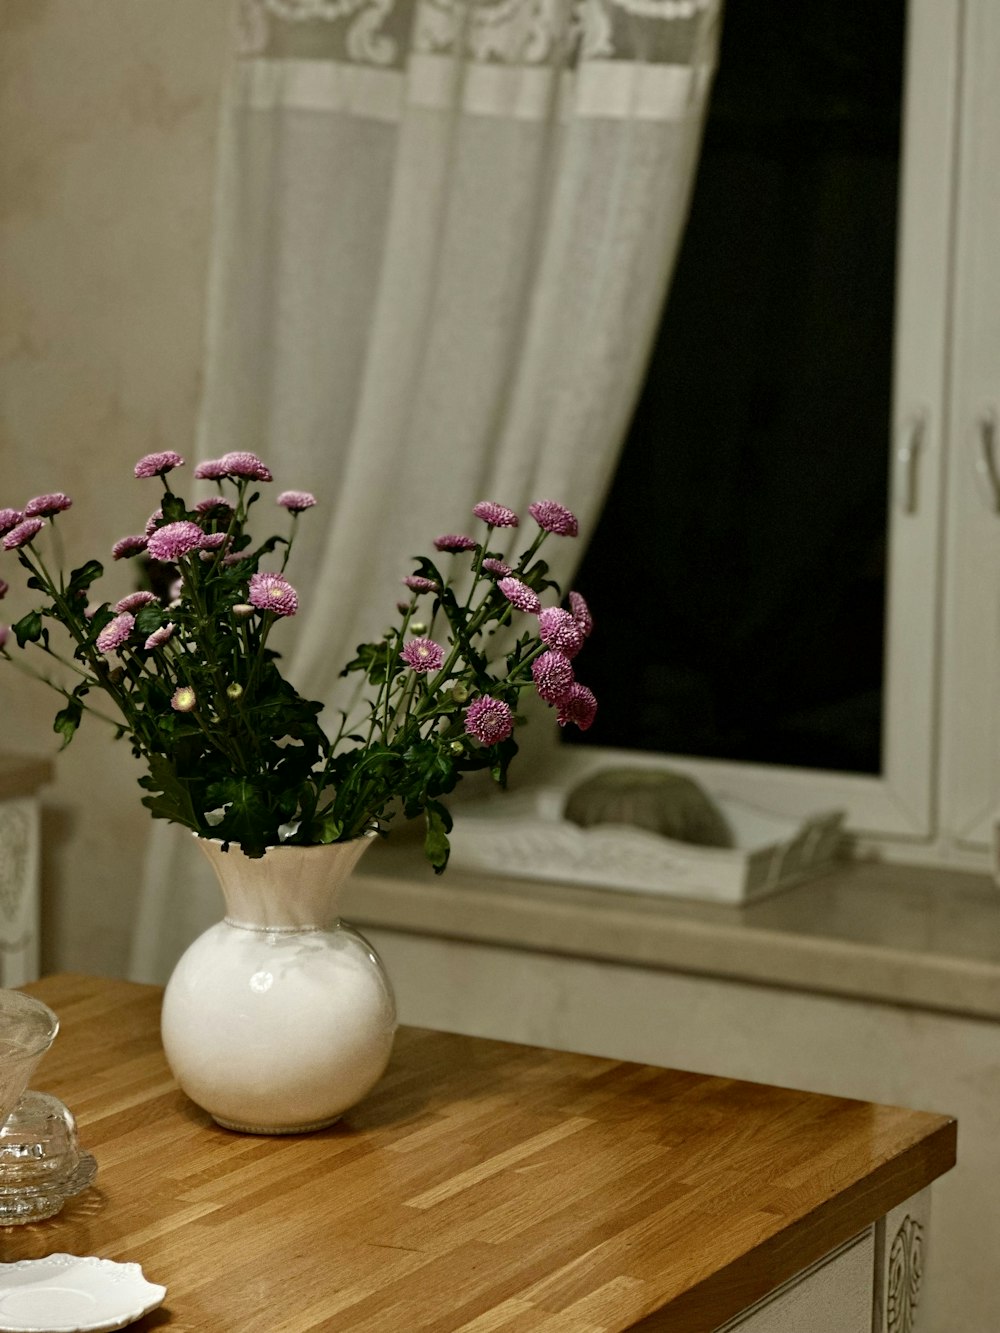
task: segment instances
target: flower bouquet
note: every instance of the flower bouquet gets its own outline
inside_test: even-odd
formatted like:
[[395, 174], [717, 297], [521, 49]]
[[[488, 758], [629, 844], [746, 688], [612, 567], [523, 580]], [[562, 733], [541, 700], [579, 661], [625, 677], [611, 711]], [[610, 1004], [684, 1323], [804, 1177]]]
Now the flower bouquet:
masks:
[[[278, 623], [298, 612], [299, 598], [285, 574], [300, 517], [317, 503], [310, 493], [286, 490], [276, 497], [289, 522], [286, 532], [254, 541], [249, 519], [272, 472], [255, 454], [238, 451], [196, 466], [194, 478], [215, 483], [216, 493], [191, 505], [172, 489], [172, 475], [185, 461], [171, 450], [140, 458], [134, 475], [162, 483], [162, 496], [143, 533], [124, 537], [111, 549], [114, 560], [136, 559], [142, 567], [141, 587], [113, 604], [93, 599], [92, 588], [105, 571], [94, 558], [64, 574], [58, 525], [72, 501], [62, 493], [40, 495], [20, 508], [0, 508], [1, 546], [18, 558], [43, 602], [9, 627], [0, 626], [0, 655], [43, 681], [63, 696], [53, 727], [68, 745], [86, 713], [105, 718], [145, 764], [143, 802], [154, 814], [259, 858], [269, 846], [339, 843], [385, 827], [395, 812], [426, 819], [424, 851], [437, 872], [447, 865], [450, 816], [442, 801], [466, 772], [487, 768], [501, 786], [514, 753], [518, 698], [529, 687], [555, 708], [558, 724], [589, 728], [598, 707], [591, 691], [575, 679], [574, 660], [593, 626], [585, 600], [572, 591], [564, 608], [539, 550], [549, 536], [576, 536], [577, 521], [567, 508], [547, 499], [528, 506], [538, 532], [516, 558], [499, 547], [520, 521], [512, 510], [494, 502], [477, 503], [472, 513], [486, 527], [483, 536], [445, 535], [434, 541], [435, 557], [419, 557], [397, 605], [398, 621], [378, 640], [362, 644], [340, 674], [358, 676], [356, 695], [330, 736], [320, 722], [322, 704], [302, 698], [281, 673], [270, 636]], [[113, 717], [94, 704], [103, 694], [115, 708]], [[57, 625], [66, 633], [58, 646], [51, 631]]]

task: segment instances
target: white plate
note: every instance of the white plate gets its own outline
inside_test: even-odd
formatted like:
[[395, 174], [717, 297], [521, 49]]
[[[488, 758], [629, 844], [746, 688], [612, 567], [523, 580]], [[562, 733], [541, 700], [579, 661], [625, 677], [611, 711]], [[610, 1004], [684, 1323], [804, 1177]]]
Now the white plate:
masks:
[[166, 1293], [166, 1288], [146, 1281], [138, 1264], [124, 1264], [98, 1258], [55, 1254], [43, 1258], [0, 1264], [0, 1333], [103, 1333], [124, 1327], [160, 1305]]

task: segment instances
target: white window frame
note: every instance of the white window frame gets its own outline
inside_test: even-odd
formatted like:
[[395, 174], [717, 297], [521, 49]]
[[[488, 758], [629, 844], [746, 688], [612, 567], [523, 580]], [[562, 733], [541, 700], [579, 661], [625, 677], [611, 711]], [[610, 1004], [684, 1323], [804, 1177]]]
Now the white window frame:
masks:
[[962, 0], [909, 0], [906, 31], [897, 261], [887, 592], [887, 624], [883, 703], [883, 773], [870, 776], [579, 746], [541, 746], [532, 766], [530, 783], [570, 785], [595, 769], [625, 762], [646, 767], [666, 766], [691, 775], [714, 794], [738, 798], [796, 818], [828, 809], [844, 810], [848, 829], [857, 834], [916, 846], [932, 844], [938, 830], [937, 779], [940, 716], [939, 699], [943, 517], [947, 456], [949, 347], [951, 343], [952, 280]]

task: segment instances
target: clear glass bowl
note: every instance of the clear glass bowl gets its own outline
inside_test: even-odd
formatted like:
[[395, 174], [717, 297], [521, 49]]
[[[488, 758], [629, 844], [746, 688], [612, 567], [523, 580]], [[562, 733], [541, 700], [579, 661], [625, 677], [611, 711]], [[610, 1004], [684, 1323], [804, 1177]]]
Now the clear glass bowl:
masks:
[[22, 992], [9, 989], [0, 989], [0, 1125], [17, 1104], [42, 1056], [49, 1050], [58, 1032], [59, 1024], [56, 1015], [44, 1003]]
[[93, 1182], [97, 1167], [92, 1155], [80, 1150], [75, 1119], [59, 1098], [41, 1092], [27, 1091], [0, 1129], [0, 1227], [44, 1220], [59, 1212], [67, 1199], [83, 1191]]

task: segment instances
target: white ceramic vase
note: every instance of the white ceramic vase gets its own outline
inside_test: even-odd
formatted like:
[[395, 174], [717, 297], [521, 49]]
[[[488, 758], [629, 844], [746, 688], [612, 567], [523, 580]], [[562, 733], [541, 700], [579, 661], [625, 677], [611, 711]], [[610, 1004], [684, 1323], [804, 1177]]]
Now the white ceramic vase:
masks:
[[392, 989], [379, 958], [365, 939], [335, 916], [341, 888], [371, 839], [323, 846], [269, 848], [262, 858], [248, 858], [236, 847], [198, 840], [218, 876], [226, 904], [226, 917], [196, 939], [178, 962], [165, 991], [161, 1027], [164, 1049], [172, 1072], [185, 1093], [224, 1127], [251, 1133], [274, 1134], [308, 1132], [331, 1124], [372, 1089], [388, 1064], [397, 1020]]

